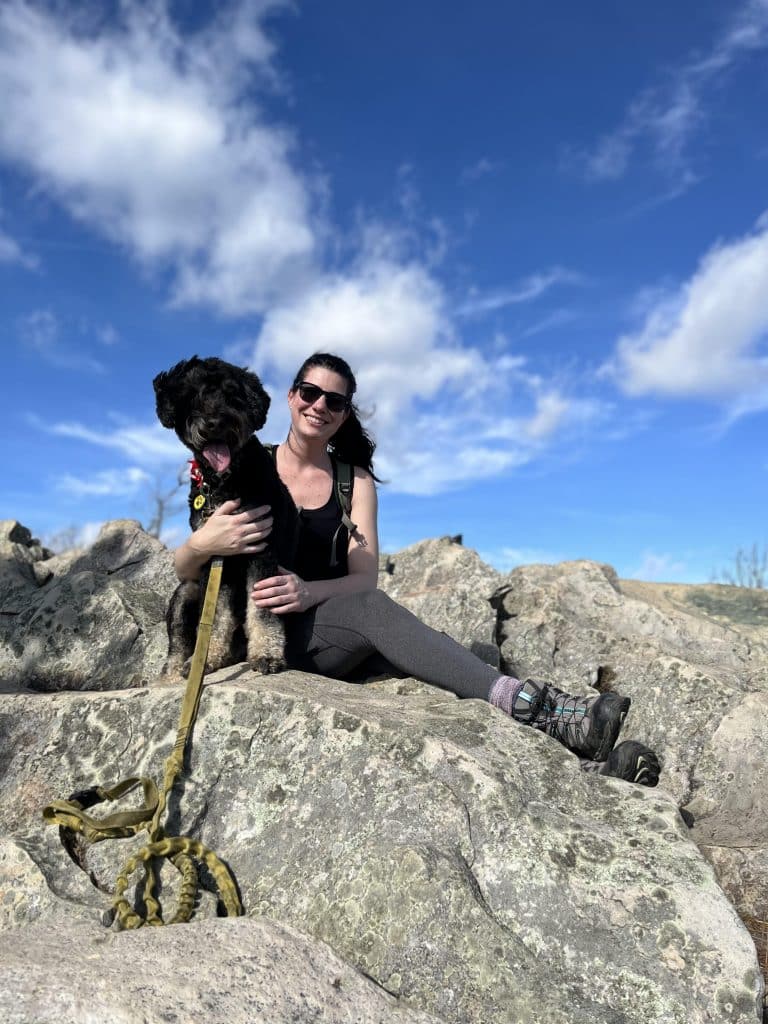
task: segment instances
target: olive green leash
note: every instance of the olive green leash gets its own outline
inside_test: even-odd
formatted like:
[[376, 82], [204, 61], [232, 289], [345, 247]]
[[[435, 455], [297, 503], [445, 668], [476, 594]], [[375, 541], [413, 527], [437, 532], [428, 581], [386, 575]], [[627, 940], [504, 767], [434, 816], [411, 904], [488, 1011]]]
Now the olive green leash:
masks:
[[[113, 909], [119, 926], [124, 929], [136, 929], [145, 924], [157, 926], [165, 924], [156, 892], [157, 878], [153, 858], [168, 858], [182, 875], [176, 913], [168, 923], [181, 923], [190, 920], [194, 912], [198, 888], [198, 862], [204, 864], [213, 878], [227, 916], [240, 916], [243, 911], [234, 878], [230, 870], [214, 851], [192, 837], [166, 837], [161, 823], [173, 786], [181, 774], [187, 745], [198, 713], [203, 677], [222, 574], [223, 558], [213, 558], [193, 656], [180, 714], [180, 721], [173, 750], [165, 762], [163, 783], [160, 791], [152, 779], [142, 776], [125, 779], [110, 789], [99, 786], [75, 794], [68, 800], [54, 801], [43, 809], [43, 818], [50, 824], [58, 825], [69, 854], [83, 866], [72, 850], [72, 840], [78, 832], [87, 843], [133, 836], [146, 829], [150, 841], [127, 861], [116, 882]], [[136, 810], [120, 812], [98, 819], [86, 813], [86, 809], [100, 802], [118, 800], [140, 785], [143, 789], [144, 806]], [[143, 918], [124, 897], [132, 875], [142, 863], [144, 867], [143, 901], [147, 914]]]

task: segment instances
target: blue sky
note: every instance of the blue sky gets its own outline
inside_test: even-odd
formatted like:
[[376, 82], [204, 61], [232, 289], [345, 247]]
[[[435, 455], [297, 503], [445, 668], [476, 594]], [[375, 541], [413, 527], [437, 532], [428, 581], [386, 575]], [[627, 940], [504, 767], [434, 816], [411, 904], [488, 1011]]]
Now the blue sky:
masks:
[[[185, 454], [155, 419], [151, 378], [188, 354], [219, 355], [255, 368], [274, 397], [264, 439], [281, 440], [286, 433], [285, 392], [303, 356], [319, 348], [343, 354], [358, 373], [360, 403], [378, 442], [382, 547], [390, 552], [422, 538], [456, 533], [501, 570], [523, 562], [589, 558], [611, 563], [622, 576], [675, 581], [705, 581], [742, 547], [765, 541], [768, 290], [768, 0], [664, 4], [448, 2], [369, 4], [352, 0], [87, 4], [0, 3], [0, 321], [4, 344], [2, 431], [5, 469], [0, 512], [46, 537], [73, 525], [87, 538], [108, 518], [150, 518], [153, 492], [171, 485]], [[184, 515], [167, 524], [170, 544], [183, 537]]]

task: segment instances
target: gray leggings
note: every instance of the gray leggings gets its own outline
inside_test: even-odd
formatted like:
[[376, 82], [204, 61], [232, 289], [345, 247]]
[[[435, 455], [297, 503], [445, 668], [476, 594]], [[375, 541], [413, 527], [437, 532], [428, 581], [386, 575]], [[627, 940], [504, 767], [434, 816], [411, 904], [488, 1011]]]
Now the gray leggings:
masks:
[[395, 669], [394, 675], [411, 676], [448, 690], [463, 698], [488, 699], [489, 690], [501, 673], [445, 634], [432, 629], [381, 591], [375, 590], [332, 598], [305, 612], [292, 616], [288, 622], [288, 659], [293, 667], [340, 679], [348, 679]]

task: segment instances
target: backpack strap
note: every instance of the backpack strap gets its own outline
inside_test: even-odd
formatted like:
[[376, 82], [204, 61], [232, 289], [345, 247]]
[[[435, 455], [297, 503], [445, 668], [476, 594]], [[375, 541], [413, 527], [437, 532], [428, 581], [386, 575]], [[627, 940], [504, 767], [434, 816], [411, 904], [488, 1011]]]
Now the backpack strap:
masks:
[[352, 497], [354, 484], [354, 467], [349, 463], [333, 459], [334, 469], [334, 486], [336, 498], [342, 513], [341, 522], [335, 533], [332, 541], [330, 565], [334, 567], [338, 564], [337, 543], [342, 528], [346, 529], [348, 536], [354, 535], [358, 528], [351, 520]]

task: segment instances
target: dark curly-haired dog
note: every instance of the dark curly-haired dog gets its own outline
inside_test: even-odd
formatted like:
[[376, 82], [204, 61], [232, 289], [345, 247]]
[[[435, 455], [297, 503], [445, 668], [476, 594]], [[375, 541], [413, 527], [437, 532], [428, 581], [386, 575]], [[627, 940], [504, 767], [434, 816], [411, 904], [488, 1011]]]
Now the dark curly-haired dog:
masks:
[[[279, 617], [259, 608], [248, 598], [255, 581], [278, 574], [278, 563], [290, 564], [297, 512], [288, 492], [278, 477], [272, 456], [253, 435], [265, 422], [270, 400], [256, 374], [219, 359], [192, 357], [157, 375], [153, 382], [158, 417], [163, 426], [173, 429], [194, 455], [189, 503], [191, 528], [196, 531], [222, 502], [239, 497], [242, 509], [270, 505], [274, 521], [267, 548], [258, 554], [229, 556], [224, 559], [221, 586], [207, 662], [209, 672], [247, 659], [254, 671], [267, 674], [285, 668], [283, 624]], [[172, 597], [167, 616], [169, 652], [163, 675], [171, 680], [186, 675], [194, 648], [197, 625], [210, 569], [208, 565], [198, 581], [181, 583]]]

